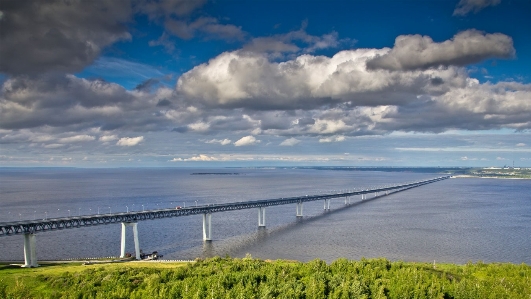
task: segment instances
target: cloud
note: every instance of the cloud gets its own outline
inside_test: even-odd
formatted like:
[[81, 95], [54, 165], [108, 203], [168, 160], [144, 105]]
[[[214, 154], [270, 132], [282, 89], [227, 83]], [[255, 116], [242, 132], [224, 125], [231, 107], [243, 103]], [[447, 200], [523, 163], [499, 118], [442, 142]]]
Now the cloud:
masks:
[[181, 17], [187, 16], [195, 10], [203, 6], [206, 2], [206, 0], [196, 0], [192, 1], [188, 0], [149, 0], [147, 1], [140, 1], [136, 7], [136, 11], [147, 15], [151, 20], [154, 20], [163, 17], [170, 17], [174, 16]]
[[198, 123], [195, 123], [188, 125], [188, 128], [193, 131], [200, 132], [207, 132], [210, 126], [208, 123], [200, 122], [196, 122]]
[[116, 144], [116, 145], [123, 146], [133, 146], [137, 145], [142, 142], [144, 138], [143, 136], [138, 136], [140, 137], [126, 137], [120, 138]]
[[234, 143], [235, 146], [243, 146], [254, 145], [261, 142], [258, 140], [253, 136], [250, 135], [248, 136], [243, 137], [235, 142]]
[[217, 161], [218, 159], [212, 156], [204, 155], [205, 154], [200, 154], [200, 155], [189, 158], [174, 158], [169, 162], [179, 162], [202, 161]]
[[476, 161], [479, 159], [475, 158], [469, 158], [468, 156], [464, 156], [460, 158], [460, 160], [465, 161]]
[[333, 134], [346, 131], [350, 129], [348, 125], [346, 125], [344, 121], [340, 119], [339, 120], [335, 119], [330, 120], [322, 119], [317, 119], [314, 124], [310, 127], [309, 131], [313, 133], [322, 134]]
[[515, 145], [518, 147], [523, 147], [527, 145], [524, 143], [519, 143]]
[[256, 163], [256, 162], [267, 161], [294, 163], [321, 163], [340, 162], [338, 163], [353, 162], [358, 163], [361, 161], [373, 161], [380, 162], [388, 160], [384, 157], [374, 156], [346, 156], [342, 154], [336, 154], [316, 155], [306, 154], [302, 155], [296, 154], [222, 154], [210, 155], [201, 154], [187, 158], [173, 158], [167, 162], [201, 162], [205, 161], [226, 162], [241, 162], [248, 161]]
[[359, 49], [339, 52], [332, 57], [301, 55], [294, 59], [282, 62], [271, 62], [266, 55], [241, 51], [225, 52], [205, 63], [200, 65], [185, 73], [178, 79], [177, 90], [191, 103], [199, 103], [211, 108], [243, 108], [257, 110], [285, 110], [298, 109], [311, 110], [327, 105], [349, 104], [351, 107], [360, 106], [399, 105], [418, 101], [417, 96], [425, 94], [437, 95], [445, 92], [452, 88], [464, 86], [468, 75], [463, 69], [455, 68], [419, 70], [410, 72], [390, 72], [386, 70], [367, 71], [366, 66], [367, 61], [389, 52], [389, 49]]
[[319, 139], [319, 142], [322, 143], [338, 142], [342, 142], [346, 140], [345, 136], [330, 136], [332, 137], [328, 137]]
[[86, 135], [77, 135], [75, 136], [67, 137], [59, 139], [59, 142], [62, 143], [71, 143], [84, 142], [96, 140], [94, 136]]
[[266, 37], [257, 37], [250, 40], [242, 49], [243, 52], [264, 53], [273, 59], [284, 58], [285, 54], [302, 53], [312, 53], [322, 49], [335, 48], [342, 44], [348, 44], [352, 45], [355, 41], [350, 39], [339, 39], [337, 32], [333, 31], [329, 33], [318, 36], [308, 34], [305, 30], [305, 26], [304, 23], [301, 29], [283, 34], [279, 34]]
[[488, 152], [514, 152], [512, 153], [521, 152], [531, 152], [531, 149], [516, 149], [512, 147], [494, 147], [490, 148], [478, 147], [435, 147], [417, 148], [413, 148], [397, 147], [396, 150], [403, 151], [426, 152]]
[[299, 144], [301, 141], [297, 139], [292, 137], [293, 138], [289, 138], [283, 141], [278, 145], [282, 146], [293, 146]]
[[[381, 122], [375, 127], [385, 130], [391, 128], [400, 128], [405, 131], [419, 131], [424, 126], [424, 131], [439, 132], [449, 129], [453, 126], [455, 128], [470, 130], [483, 130], [504, 127], [522, 130], [531, 128], [531, 105], [528, 100], [531, 95], [531, 85], [507, 82], [501, 82], [494, 84], [489, 83], [481, 84], [475, 79], [469, 79], [467, 86], [452, 89], [442, 95], [427, 98], [424, 102], [420, 102], [410, 108], [406, 105], [386, 112], [385, 117], [388, 122]], [[423, 117], [415, 117], [416, 113]]]
[[159, 46], [163, 46], [168, 53], [173, 53], [175, 50], [175, 45], [170, 39], [169, 35], [165, 32], [156, 40], [152, 40], [147, 43], [151, 47]]
[[119, 138], [115, 135], [102, 135], [104, 136], [100, 136], [99, 140], [102, 142], [108, 142], [113, 141]]
[[190, 17], [194, 11], [203, 6], [207, 1], [205, 0], [192, 1], [186, 0], [148, 0], [144, 1], [139, 1], [135, 7], [135, 12], [147, 15], [150, 20], [163, 23], [166, 31], [156, 40], [149, 41], [149, 46], [164, 46], [167, 52], [172, 53], [175, 49], [175, 45], [171, 40], [169, 34], [187, 40], [199, 36], [208, 39], [219, 39], [229, 41], [240, 41], [244, 39], [246, 34], [240, 27], [230, 24], [221, 24], [218, 18], [203, 16], [194, 19]]
[[512, 38], [501, 33], [487, 34], [472, 29], [461, 32], [457, 34], [450, 40], [439, 43], [434, 42], [429, 36], [413, 35], [401, 35], [396, 38], [394, 47], [388, 52], [382, 55], [379, 55], [367, 61], [367, 68], [373, 70], [378, 69], [395, 70], [409, 70], [426, 69], [441, 66], [465, 66], [470, 64], [477, 63], [490, 58], [508, 58], [513, 57], [515, 53]]
[[0, 128], [13, 129], [33, 128], [47, 126], [59, 128], [69, 128], [78, 131], [83, 128], [95, 127], [105, 131], [121, 128], [129, 128], [136, 127], [140, 130], [153, 129], [162, 123], [171, 124], [170, 120], [154, 112], [159, 111], [157, 104], [161, 98], [172, 98], [173, 91], [169, 88], [161, 87], [152, 92], [138, 91], [127, 91], [120, 85], [99, 80], [80, 79], [72, 75], [44, 75], [36, 78], [28, 77], [15, 77], [7, 79], [0, 88]]
[[[167, 76], [154, 66], [126, 60], [125, 59], [103, 56], [95, 60], [93, 64], [85, 68], [84, 73], [91, 77], [99, 78], [103, 73], [105, 77], [110, 79], [123, 82], [128, 85], [128, 88], [133, 89], [134, 88], [139, 91], [148, 91], [152, 89]], [[138, 84], [139, 80], [143, 83]]]
[[254, 38], [247, 44], [243, 48], [244, 51], [263, 53], [268, 53], [266, 52], [275, 53], [294, 53], [299, 51], [300, 49], [298, 46], [290, 42], [274, 37], [257, 37], [259, 38]]
[[[183, 74], [178, 80], [177, 91], [189, 105], [200, 106], [211, 115], [223, 115], [223, 128], [228, 129], [236, 122], [238, 113], [247, 113], [254, 120], [245, 123], [247, 132], [259, 128], [261, 133], [291, 137], [301, 135], [334, 135], [355, 136], [371, 134], [383, 134], [396, 131], [415, 132], [441, 132], [458, 129], [471, 130], [484, 130], [500, 128], [530, 129], [531, 105], [525, 100], [531, 96], [531, 85], [514, 82], [482, 83], [470, 77], [466, 69], [458, 65], [480, 58], [484, 59], [501, 48], [500, 53], [510, 53], [514, 51], [511, 38], [502, 34], [485, 34], [472, 30], [457, 34], [453, 39], [438, 44], [431, 42], [427, 44], [428, 58], [421, 59], [395, 71], [384, 69], [367, 70], [367, 62], [394, 52], [390, 49], [361, 49], [341, 51], [330, 57], [305, 54], [279, 63], [266, 54], [240, 50], [223, 53]], [[447, 49], [448, 53], [438, 57], [436, 47]], [[501, 40], [506, 49], [494, 46], [496, 40]], [[245, 129], [243, 120], [238, 120], [238, 130]], [[221, 127], [208, 122], [214, 132]], [[414, 47], [410, 56], [419, 55]], [[441, 64], [448, 64], [443, 67], [427, 67]], [[468, 50], [458, 52], [459, 45]], [[469, 45], [473, 41], [479, 45]]]
[[494, 6], [498, 5], [501, 1], [502, 0], [460, 0], [460, 1], [455, 9], [453, 13], [454, 16], [464, 16], [468, 14], [468, 13], [472, 11], [475, 13], [479, 12], [481, 10], [486, 7], [490, 6]]
[[200, 17], [192, 22], [188, 22], [184, 20], [168, 19], [165, 22], [165, 28], [171, 33], [183, 39], [190, 39], [196, 36], [198, 33], [209, 39], [220, 39], [229, 41], [244, 40], [246, 33], [241, 28], [230, 24], [220, 24], [218, 19], [210, 17]]
[[205, 141], [205, 143], [211, 144], [216, 143], [220, 144], [221, 145], [227, 145], [231, 143], [231, 140], [226, 138], [221, 140], [215, 139]]
[[43, 147], [47, 149], [51, 149], [60, 148], [65, 146], [65, 144], [57, 144], [53, 143], [55, 144], [47, 144], [43, 146]]
[[[481, 83], [471, 77], [465, 68], [453, 65], [392, 71], [385, 69], [367, 70], [367, 62], [391, 53], [392, 49], [360, 49], [340, 51], [331, 57], [309, 54], [313, 47], [333, 47], [338, 36], [311, 36], [302, 30], [263, 39], [263, 46], [269, 41], [281, 42], [270, 49], [250, 48], [223, 53], [183, 74], [178, 81], [176, 89], [166, 87], [149, 78], [143, 78], [137, 89], [127, 90], [122, 86], [102, 80], [89, 80], [70, 75], [48, 73], [37, 76], [10, 76], [0, 83], [0, 137], [3, 143], [21, 142], [12, 138], [12, 132], [19, 130], [31, 130], [42, 135], [32, 135], [32, 139], [49, 138], [45, 141], [24, 140], [37, 146], [60, 144], [59, 139], [77, 135], [98, 136], [101, 142], [113, 142], [120, 136], [139, 136], [147, 132], [180, 132], [173, 135], [191, 142], [199, 140], [195, 134], [230, 137], [214, 142], [224, 146], [244, 135], [235, 145], [259, 143], [257, 135], [281, 136], [288, 140], [302, 136], [319, 138], [325, 141], [341, 141], [328, 136], [354, 136], [387, 134], [391, 132], [443, 132], [447, 130], [481, 130], [509, 128], [521, 131], [531, 129], [531, 85], [514, 82]], [[489, 49], [493, 36], [469, 30], [472, 35], [477, 34], [479, 43]], [[97, 59], [98, 64], [121, 65], [122, 59]], [[288, 58], [279, 59], [271, 56], [274, 51], [288, 53]], [[433, 44], [455, 43], [458, 37], [445, 42], [429, 44], [430, 52]], [[124, 69], [133, 70], [138, 66], [124, 63]]]
[[[280, 63], [270, 62], [266, 55], [239, 51], [223, 53], [204, 64], [198, 66], [181, 76], [178, 81], [177, 90], [185, 95], [189, 100], [197, 101], [210, 107], [236, 108], [241, 107], [262, 110], [289, 109], [311, 109], [327, 104], [331, 104], [343, 101], [354, 100], [356, 104], [365, 103], [370, 103], [372, 98], [370, 94], [377, 90], [385, 91], [385, 86], [389, 86], [389, 91], [400, 84], [404, 85], [416, 85], [414, 77], [409, 82], [382, 72], [378, 74], [370, 74], [365, 71], [365, 62], [369, 57], [373, 57], [379, 50], [355, 50], [339, 52], [331, 58], [320, 56], [302, 55], [293, 60]], [[391, 96], [386, 98], [401, 100]]]
[[131, 4], [128, 0], [120, 1], [66, 1], [54, 0], [50, 1], [29, 0], [25, 1], [1, 1], [0, 9], [3, 13], [2, 22], [2, 33], [0, 37], [0, 58], [0, 72], [16, 75], [25, 74], [38, 74], [50, 71], [69, 72], [78, 72], [95, 60], [100, 54], [102, 49], [117, 41], [131, 39], [131, 35], [127, 31], [125, 24], [131, 20], [132, 14]]

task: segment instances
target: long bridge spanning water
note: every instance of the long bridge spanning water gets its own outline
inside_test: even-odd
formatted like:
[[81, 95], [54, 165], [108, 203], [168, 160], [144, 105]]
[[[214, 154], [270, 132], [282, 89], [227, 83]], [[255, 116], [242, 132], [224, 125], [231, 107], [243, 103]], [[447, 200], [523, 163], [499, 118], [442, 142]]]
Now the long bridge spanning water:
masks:
[[121, 257], [125, 257], [126, 231], [127, 226], [132, 226], [134, 239], [136, 259], [140, 259], [137, 225], [139, 221], [203, 214], [203, 240], [208, 241], [212, 240], [211, 227], [211, 213], [258, 208], [258, 227], [265, 227], [265, 208], [271, 206], [296, 204], [296, 217], [303, 217], [303, 202], [323, 200], [325, 210], [330, 210], [330, 200], [336, 198], [344, 198], [346, 204], [350, 204], [350, 198], [354, 196], [361, 196], [362, 201], [372, 194], [376, 196], [380, 194], [386, 195], [447, 179], [451, 176], [445, 176], [432, 179], [390, 186], [339, 193], [312, 195], [293, 197], [218, 204], [212, 204], [183, 208], [178, 207], [174, 208], [140, 211], [66, 217], [37, 220], [29, 220], [0, 223], [0, 236], [24, 235], [24, 253], [25, 263], [22, 267], [37, 267], [36, 248], [36, 233], [57, 230], [121, 223], [122, 228], [121, 239]]

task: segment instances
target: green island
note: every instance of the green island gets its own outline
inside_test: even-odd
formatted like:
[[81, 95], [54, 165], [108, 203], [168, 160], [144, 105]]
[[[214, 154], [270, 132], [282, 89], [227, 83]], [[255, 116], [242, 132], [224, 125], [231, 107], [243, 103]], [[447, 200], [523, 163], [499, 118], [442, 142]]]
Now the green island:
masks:
[[305, 262], [254, 259], [248, 256], [242, 259], [218, 257], [186, 263], [131, 262], [84, 265], [80, 263], [43, 265], [37, 268], [28, 269], [7, 265], [0, 266], [0, 298], [191, 298], [438, 298], [443, 299], [456, 298], [512, 298], [531, 298], [531, 266], [525, 264], [491, 263], [469, 263], [462, 265], [390, 261], [382, 258], [354, 261], [339, 259], [330, 264], [320, 260]]

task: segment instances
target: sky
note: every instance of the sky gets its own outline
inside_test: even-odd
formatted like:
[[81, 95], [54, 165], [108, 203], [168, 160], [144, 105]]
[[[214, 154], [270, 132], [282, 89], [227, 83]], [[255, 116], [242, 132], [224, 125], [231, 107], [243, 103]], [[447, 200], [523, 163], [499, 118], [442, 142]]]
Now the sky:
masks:
[[508, 166], [531, 167], [531, 0], [373, 0], [369, 1], [269, 0], [197, 1], [174, 0], [1, 0], [0, 5], [0, 167], [212, 167], [295, 166]]

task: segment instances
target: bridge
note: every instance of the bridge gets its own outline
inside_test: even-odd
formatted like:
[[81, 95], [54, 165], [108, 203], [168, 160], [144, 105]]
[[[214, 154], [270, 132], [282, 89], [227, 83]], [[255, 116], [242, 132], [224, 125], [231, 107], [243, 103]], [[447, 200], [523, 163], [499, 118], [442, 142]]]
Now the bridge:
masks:
[[128, 212], [68, 217], [53, 218], [40, 220], [29, 220], [0, 223], [0, 237], [15, 235], [24, 235], [24, 252], [25, 264], [21, 267], [37, 267], [36, 248], [36, 233], [57, 230], [121, 223], [122, 228], [121, 239], [121, 257], [125, 257], [126, 231], [127, 226], [132, 226], [135, 248], [135, 257], [140, 260], [137, 224], [140, 221], [203, 214], [203, 241], [212, 241], [211, 226], [211, 213], [258, 208], [258, 227], [265, 227], [265, 207], [292, 204], [296, 204], [296, 217], [303, 217], [303, 202], [323, 200], [325, 210], [330, 210], [330, 200], [336, 198], [345, 198], [345, 204], [350, 204], [351, 196], [361, 196], [362, 200], [371, 194], [378, 195], [382, 193], [388, 194], [413, 188], [447, 179], [451, 176], [445, 176], [432, 179], [384, 187], [339, 193], [312, 195], [308, 195], [293, 197], [218, 204], [213, 204], [184, 208], [175, 208]]

